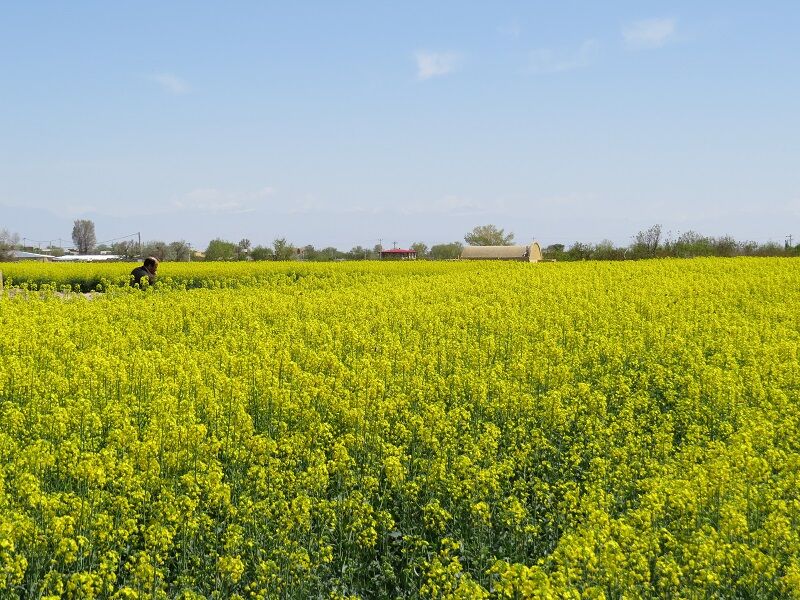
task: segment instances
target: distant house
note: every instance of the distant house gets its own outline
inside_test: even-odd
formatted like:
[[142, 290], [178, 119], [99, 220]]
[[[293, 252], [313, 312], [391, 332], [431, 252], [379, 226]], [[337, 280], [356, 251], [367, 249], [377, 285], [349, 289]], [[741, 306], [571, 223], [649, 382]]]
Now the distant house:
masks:
[[529, 245], [495, 246], [467, 246], [463, 248], [460, 259], [469, 260], [504, 260], [528, 262], [538, 262], [542, 260], [542, 255], [540, 247], [536, 241]]
[[380, 259], [401, 260], [415, 260], [417, 257], [417, 251], [410, 249], [401, 249], [393, 248], [395, 249], [383, 250], [380, 253]]

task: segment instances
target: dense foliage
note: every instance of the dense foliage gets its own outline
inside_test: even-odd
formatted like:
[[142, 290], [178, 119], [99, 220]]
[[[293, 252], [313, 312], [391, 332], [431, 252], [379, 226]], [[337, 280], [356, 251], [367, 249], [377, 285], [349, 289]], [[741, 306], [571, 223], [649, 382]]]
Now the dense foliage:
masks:
[[[505, 263], [161, 265], [161, 283], [145, 291], [114, 287], [118, 265], [27, 265], [6, 275], [22, 283], [38, 268], [56, 288], [4, 294], [0, 305], [0, 596], [91, 598], [359, 598], [700, 597], [781, 598], [800, 595], [800, 263], [792, 259], [700, 259], [612, 263], [539, 264]], [[55, 293], [80, 273], [109, 283], [93, 298]]]

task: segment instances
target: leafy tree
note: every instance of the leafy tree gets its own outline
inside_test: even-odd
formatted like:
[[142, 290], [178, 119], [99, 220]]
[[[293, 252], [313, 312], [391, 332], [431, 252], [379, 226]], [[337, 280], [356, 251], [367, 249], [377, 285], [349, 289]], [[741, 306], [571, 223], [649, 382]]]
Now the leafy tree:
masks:
[[111, 248], [112, 253], [127, 259], [132, 259], [141, 255], [138, 244], [136, 242], [129, 240], [126, 240], [112, 243]]
[[320, 260], [319, 253], [312, 244], [308, 244], [301, 249], [301, 254], [303, 259], [307, 261], [315, 261]]
[[191, 259], [192, 250], [190, 244], [184, 240], [180, 240], [178, 241], [173, 241], [167, 246], [165, 259], [170, 261], [185, 262], [189, 262]]
[[237, 260], [246, 260], [250, 251], [251, 243], [249, 239], [244, 238], [238, 243], [236, 248], [237, 256]]
[[274, 260], [274, 256], [273, 249], [265, 246], [258, 245], [250, 251], [250, 258], [255, 261], [259, 261]]
[[333, 247], [327, 247], [320, 250], [317, 255], [317, 260], [322, 261], [333, 261], [343, 259], [347, 256], [347, 254], [338, 250], [337, 248]]
[[756, 255], [758, 251], [759, 247], [758, 243], [754, 241], [745, 241], [740, 244], [740, 250], [744, 256], [749, 256]]
[[592, 252], [591, 245], [579, 242], [575, 242], [567, 251], [565, 255], [565, 259], [574, 261], [581, 260], [587, 260], [591, 258]]
[[156, 240], [152, 240], [143, 244], [142, 253], [145, 258], [151, 256], [156, 258], [160, 261], [167, 260], [168, 247], [164, 241]]
[[430, 258], [434, 260], [451, 260], [459, 258], [463, 249], [463, 245], [459, 242], [452, 242], [454, 243], [433, 245], [430, 250]]
[[205, 253], [205, 261], [226, 261], [235, 260], [237, 256], [236, 248], [237, 248], [236, 244], [218, 238], [210, 241]]
[[773, 241], [769, 241], [765, 243], [758, 245], [756, 252], [757, 256], [782, 256], [784, 252], [783, 246]]
[[273, 241], [273, 247], [275, 260], [282, 261], [293, 260], [296, 256], [296, 248], [284, 238], [278, 238]]
[[634, 236], [634, 240], [630, 248], [631, 254], [634, 258], [650, 258], [655, 257], [658, 250], [659, 250], [662, 233], [662, 228], [660, 224], [655, 224], [648, 229], [640, 231]]
[[558, 243], [556, 244], [552, 244], [542, 249], [543, 258], [559, 261], [566, 259], [565, 250], [565, 245]]
[[591, 258], [594, 260], [624, 260], [625, 256], [625, 249], [615, 247], [612, 241], [605, 239], [595, 245], [591, 252]]
[[417, 258], [427, 258], [428, 248], [426, 244], [422, 242], [416, 242], [411, 245], [411, 249], [413, 249], [417, 254]]
[[514, 233], [505, 234], [503, 229], [498, 229], [493, 223], [488, 225], [476, 226], [472, 231], [465, 235], [464, 239], [469, 245], [476, 246], [506, 246], [512, 244], [514, 237]]
[[[738, 250], [738, 245], [735, 239], [728, 235], [713, 239], [714, 253], [716, 256], [731, 257], [736, 255]], [[781, 252], [777, 255], [783, 255], [785, 252]]]
[[690, 230], [683, 233], [678, 238], [672, 245], [672, 254], [677, 257], [688, 258], [698, 256], [712, 256], [714, 252], [712, 244], [712, 240], [696, 232]]
[[369, 255], [369, 250], [358, 245], [352, 248], [348, 253], [348, 259], [353, 260], [366, 260]]
[[77, 249], [79, 254], [88, 254], [94, 247], [96, 243], [95, 226], [92, 220], [75, 220], [72, 232], [72, 239], [74, 244]]
[[13, 258], [12, 252], [17, 244], [19, 244], [19, 235], [15, 233], [10, 233], [7, 229], [2, 229], [0, 232], [0, 262], [9, 261]]

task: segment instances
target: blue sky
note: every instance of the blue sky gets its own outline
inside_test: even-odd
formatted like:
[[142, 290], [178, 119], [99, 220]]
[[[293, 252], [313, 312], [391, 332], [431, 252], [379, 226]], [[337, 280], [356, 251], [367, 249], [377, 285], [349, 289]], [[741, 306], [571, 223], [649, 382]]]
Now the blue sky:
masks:
[[265, 244], [281, 236], [298, 245], [337, 246], [450, 242], [478, 224], [493, 223], [515, 233], [520, 243], [534, 238], [545, 244], [608, 239], [625, 245], [637, 231], [658, 222], [675, 235], [688, 230], [760, 241], [800, 236], [800, 2], [508, 2], [268, 2], [6, 3], [0, 12], [0, 225], [32, 240], [68, 239], [74, 218], [92, 218], [100, 241], [141, 231], [143, 239], [184, 239], [201, 249], [214, 237]]

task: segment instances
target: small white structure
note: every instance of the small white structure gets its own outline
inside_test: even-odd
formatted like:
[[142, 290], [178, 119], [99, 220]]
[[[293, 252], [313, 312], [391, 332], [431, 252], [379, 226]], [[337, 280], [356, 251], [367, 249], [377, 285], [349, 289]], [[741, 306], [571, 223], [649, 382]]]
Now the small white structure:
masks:
[[88, 262], [111, 261], [121, 260], [123, 258], [119, 255], [107, 254], [93, 254], [79, 255], [66, 255], [59, 257], [53, 257], [52, 260], [60, 262]]
[[50, 255], [24, 251], [18, 250], [13, 250], [11, 253], [13, 260], [18, 261], [26, 260], [27, 261], [33, 261], [46, 262], [54, 259], [54, 257]]
[[463, 248], [460, 258], [468, 260], [507, 260], [527, 262], [538, 262], [543, 260], [540, 246], [538, 242], [534, 242], [530, 245], [494, 246], [467, 246]]

